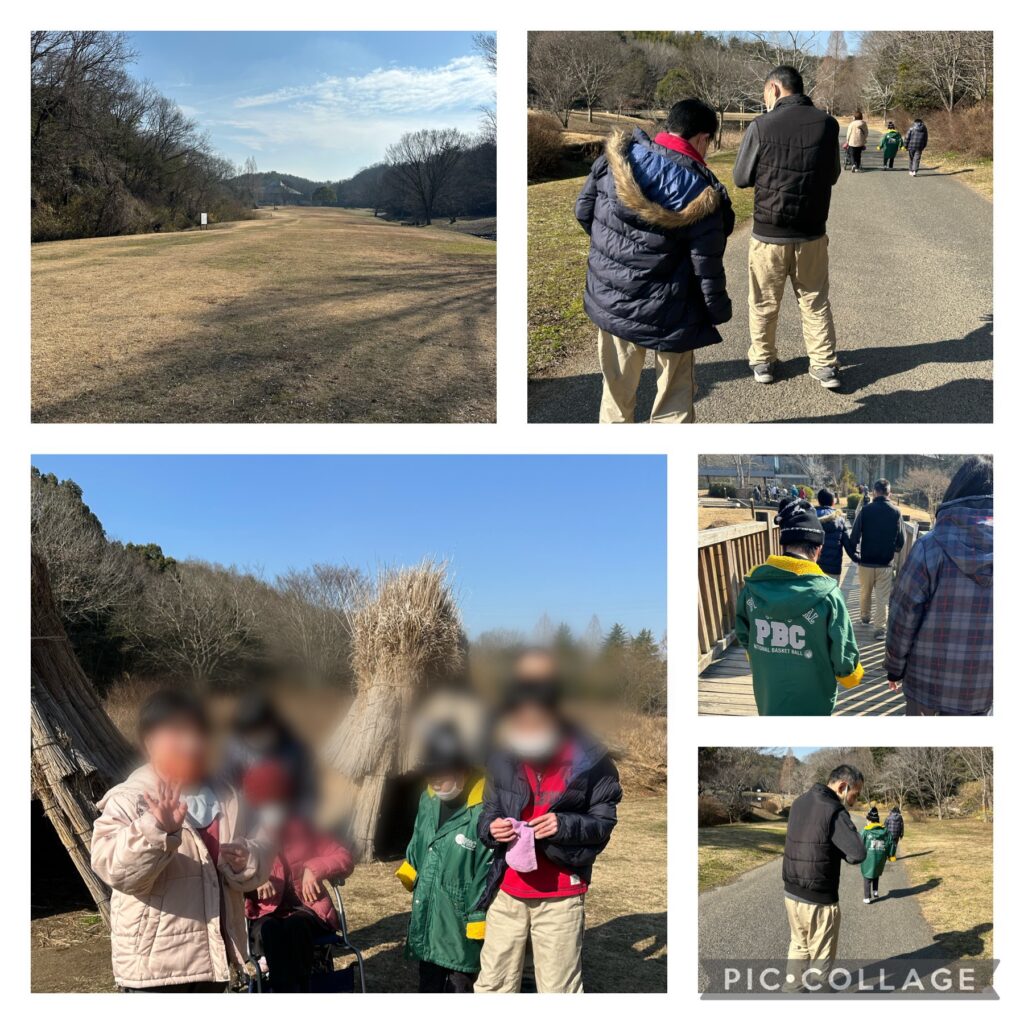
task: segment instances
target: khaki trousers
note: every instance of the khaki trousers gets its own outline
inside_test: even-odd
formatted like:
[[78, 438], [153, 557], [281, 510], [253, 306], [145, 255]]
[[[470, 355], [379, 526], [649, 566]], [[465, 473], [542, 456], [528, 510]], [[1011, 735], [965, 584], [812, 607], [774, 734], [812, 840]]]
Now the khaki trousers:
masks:
[[[889, 603], [893, 578], [893, 570], [891, 566], [882, 568], [873, 568], [860, 565], [858, 569], [858, 577], [860, 585], [860, 611], [862, 621], [870, 621], [879, 629], [887, 629]], [[878, 611], [877, 616], [872, 617], [872, 599], [873, 593], [877, 600]]]
[[[599, 328], [598, 337], [598, 355], [604, 381], [599, 423], [634, 423], [636, 397], [647, 349], [632, 342], [619, 338]], [[654, 351], [657, 388], [650, 421], [665, 423], [694, 423], [694, 352], [674, 353]]]
[[582, 970], [582, 949], [585, 923], [584, 896], [531, 899], [521, 899], [499, 891], [486, 915], [486, 936], [481, 953], [480, 973], [474, 988], [475, 992], [516, 992], [520, 990], [527, 943], [532, 944], [534, 968], [538, 993], [583, 993]]
[[783, 297], [787, 280], [791, 282], [801, 310], [803, 338], [812, 369], [837, 366], [835, 330], [829, 296], [828, 237], [823, 236], [811, 242], [781, 244], [767, 243], [751, 238], [749, 250], [749, 318], [751, 345], [748, 351], [748, 361], [751, 366], [773, 362], [777, 359], [776, 334], [780, 303]]
[[822, 973], [811, 978], [812, 983], [827, 988], [825, 978], [831, 969], [836, 957], [841, 916], [839, 904], [820, 905], [801, 902], [786, 896], [785, 905], [791, 934], [788, 955], [789, 966], [787, 972], [794, 980], [787, 979], [787, 989], [801, 988], [800, 975], [810, 967]]

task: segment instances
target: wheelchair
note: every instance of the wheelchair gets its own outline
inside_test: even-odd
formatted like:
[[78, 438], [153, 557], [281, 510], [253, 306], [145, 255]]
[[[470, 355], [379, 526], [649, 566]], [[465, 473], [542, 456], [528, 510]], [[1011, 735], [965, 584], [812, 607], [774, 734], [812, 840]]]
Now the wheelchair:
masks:
[[[314, 954], [311, 991], [320, 993], [367, 992], [365, 974], [365, 967], [362, 952], [351, 942], [341, 891], [342, 883], [325, 881], [321, 883], [326, 887], [336, 910], [339, 924], [335, 932], [317, 937], [314, 941]], [[262, 968], [252, 948], [252, 921], [247, 923], [246, 991], [251, 994], [260, 994], [266, 991], [272, 991], [272, 980]], [[351, 956], [354, 962], [339, 970], [334, 967], [334, 959], [338, 956]]]

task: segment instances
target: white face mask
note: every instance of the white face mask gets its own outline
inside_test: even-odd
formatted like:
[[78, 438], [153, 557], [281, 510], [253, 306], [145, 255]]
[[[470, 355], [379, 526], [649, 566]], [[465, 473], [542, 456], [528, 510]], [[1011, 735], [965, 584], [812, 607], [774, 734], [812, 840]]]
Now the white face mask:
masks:
[[443, 788], [434, 787], [434, 792], [437, 797], [444, 802], [450, 802], [455, 800], [461, 795], [462, 789], [455, 782], [451, 782], [449, 785]]
[[211, 787], [203, 785], [198, 792], [191, 794], [182, 794], [182, 798], [186, 804], [188, 821], [195, 827], [202, 828], [208, 827], [221, 811], [219, 802]]
[[514, 753], [523, 759], [537, 761], [551, 757], [556, 751], [560, 738], [558, 730], [552, 729], [538, 732], [532, 732], [523, 734], [511, 733], [508, 738], [508, 742]]

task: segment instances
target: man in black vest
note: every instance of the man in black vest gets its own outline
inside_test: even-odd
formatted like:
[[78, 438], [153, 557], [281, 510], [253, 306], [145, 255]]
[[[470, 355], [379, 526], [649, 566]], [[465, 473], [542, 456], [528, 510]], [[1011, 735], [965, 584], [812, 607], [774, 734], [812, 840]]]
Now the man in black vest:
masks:
[[[888, 480], [880, 479], [875, 482], [873, 500], [862, 504], [851, 531], [850, 542], [856, 548], [859, 544], [858, 577], [860, 585], [860, 612], [862, 624], [868, 625], [873, 621], [876, 627], [875, 640], [886, 639], [889, 605], [894, 574], [893, 563], [897, 554], [904, 546], [904, 533], [901, 513], [896, 505], [890, 500], [891, 486]], [[877, 614], [872, 615], [872, 600], [874, 596]]]
[[817, 783], [793, 802], [789, 814], [782, 868], [786, 908], [791, 934], [788, 956], [787, 989], [802, 989], [808, 981], [811, 987], [827, 987], [825, 980], [835, 959], [840, 923], [839, 888], [842, 861], [857, 865], [866, 858], [865, 848], [847, 810], [856, 802], [864, 782], [863, 774], [856, 768], [844, 764], [834, 768], [825, 784]]
[[783, 64], [770, 72], [764, 86], [764, 101], [768, 112], [751, 122], [745, 133], [734, 165], [734, 184], [740, 188], [754, 187], [754, 221], [749, 253], [749, 317], [751, 341], [748, 357], [756, 382], [770, 384], [774, 379], [774, 365], [777, 360], [776, 333], [779, 309], [787, 280], [791, 281], [799, 303], [811, 377], [828, 389], [839, 388], [835, 330], [829, 296], [827, 221], [832, 188], [841, 174], [838, 121], [816, 108], [803, 91], [803, 78], [795, 68]]

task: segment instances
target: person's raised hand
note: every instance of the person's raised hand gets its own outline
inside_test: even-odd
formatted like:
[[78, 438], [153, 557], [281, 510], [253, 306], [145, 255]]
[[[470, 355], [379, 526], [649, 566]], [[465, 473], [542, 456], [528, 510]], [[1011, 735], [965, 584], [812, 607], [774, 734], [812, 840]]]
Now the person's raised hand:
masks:
[[318, 899], [322, 892], [322, 887], [320, 882], [312, 871], [308, 867], [304, 869], [302, 880], [301, 891], [303, 900], [308, 904], [312, 904]]
[[544, 839], [555, 835], [558, 829], [558, 823], [557, 814], [550, 812], [546, 813], [534, 818], [528, 822], [529, 826], [534, 829], [534, 835], [535, 839]]
[[220, 858], [233, 872], [241, 872], [247, 867], [249, 859], [249, 850], [245, 845], [237, 843], [223, 843], [219, 849]]
[[502, 843], [511, 841], [515, 836], [515, 831], [510, 820], [506, 818], [497, 818], [490, 824], [490, 833], [495, 840]]
[[156, 795], [145, 792], [143, 794], [145, 801], [159, 828], [167, 834], [173, 834], [179, 831], [184, 821], [187, 811], [187, 805], [180, 798], [180, 785], [159, 780]]

